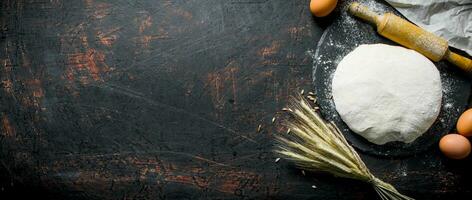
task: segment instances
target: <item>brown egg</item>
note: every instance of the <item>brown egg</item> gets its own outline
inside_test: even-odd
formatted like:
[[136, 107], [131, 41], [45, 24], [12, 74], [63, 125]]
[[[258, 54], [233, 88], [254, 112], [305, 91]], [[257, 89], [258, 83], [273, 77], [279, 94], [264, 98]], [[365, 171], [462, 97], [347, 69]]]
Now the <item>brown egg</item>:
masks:
[[468, 109], [459, 117], [456, 128], [457, 128], [457, 132], [462, 135], [468, 137], [472, 136], [472, 109]]
[[461, 135], [457, 134], [449, 134], [442, 137], [439, 143], [439, 147], [442, 153], [447, 157], [453, 159], [462, 159], [466, 157], [470, 154], [471, 150], [471, 145], [468, 139]]
[[335, 8], [337, 4], [337, 0], [311, 0], [310, 5], [310, 10], [312, 14], [318, 17], [322, 17], [326, 16], [332, 12]]

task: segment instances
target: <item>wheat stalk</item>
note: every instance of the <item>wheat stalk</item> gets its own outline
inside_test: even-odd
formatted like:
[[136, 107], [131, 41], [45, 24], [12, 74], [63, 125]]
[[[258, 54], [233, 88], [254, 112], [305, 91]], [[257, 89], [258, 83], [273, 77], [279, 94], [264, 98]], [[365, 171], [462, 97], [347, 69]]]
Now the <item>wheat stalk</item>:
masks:
[[290, 130], [290, 134], [282, 134], [277, 136], [278, 143], [276, 152], [295, 163], [298, 167], [308, 170], [326, 172], [335, 176], [353, 179], [371, 183], [375, 190], [382, 200], [412, 200], [413, 198], [400, 194], [393, 186], [375, 177], [369, 170], [358, 154], [346, 140], [334, 123], [329, 123], [322, 119], [322, 118], [307, 101], [304, 97], [300, 96], [298, 98], [294, 97], [291, 99], [287, 110], [293, 117], [285, 122], [286, 127]]

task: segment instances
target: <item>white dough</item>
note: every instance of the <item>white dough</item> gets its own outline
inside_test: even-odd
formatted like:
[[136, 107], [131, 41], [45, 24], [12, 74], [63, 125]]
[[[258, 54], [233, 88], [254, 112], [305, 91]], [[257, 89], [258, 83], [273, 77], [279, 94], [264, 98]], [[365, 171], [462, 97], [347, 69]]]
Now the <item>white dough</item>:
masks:
[[337, 67], [332, 83], [332, 92], [336, 109], [345, 123], [349, 126], [351, 130], [373, 143], [380, 145], [393, 141], [398, 141], [410, 143], [426, 132], [435, 121], [440, 111], [442, 95], [440, 75], [434, 64], [424, 56], [415, 51], [401, 47], [381, 44], [361, 45], [344, 57]]

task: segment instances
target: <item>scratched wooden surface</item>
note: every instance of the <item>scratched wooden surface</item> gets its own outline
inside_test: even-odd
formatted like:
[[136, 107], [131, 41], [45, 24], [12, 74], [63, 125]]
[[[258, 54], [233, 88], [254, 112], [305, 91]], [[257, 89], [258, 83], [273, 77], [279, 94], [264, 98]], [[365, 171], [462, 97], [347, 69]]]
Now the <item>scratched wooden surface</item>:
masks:
[[[307, 173], [305, 176], [286, 161], [274, 162], [276, 156], [272, 152], [274, 135], [283, 128], [276, 122], [273, 126], [271, 120], [285, 104], [289, 95], [302, 89], [311, 90], [312, 52], [323, 31], [335, 15], [326, 19], [314, 19], [307, 8], [308, 0], [133, 0], [2, 0], [0, 7], [0, 129], [0, 196], [44, 196], [55, 199], [376, 199], [370, 185], [324, 175]], [[362, 155], [367, 164], [377, 176], [393, 184], [404, 193], [420, 199], [439, 199], [472, 195], [471, 159], [455, 162], [442, 158], [436, 147], [426, 153], [402, 159], [384, 159]], [[263, 129], [257, 132], [259, 123]]]

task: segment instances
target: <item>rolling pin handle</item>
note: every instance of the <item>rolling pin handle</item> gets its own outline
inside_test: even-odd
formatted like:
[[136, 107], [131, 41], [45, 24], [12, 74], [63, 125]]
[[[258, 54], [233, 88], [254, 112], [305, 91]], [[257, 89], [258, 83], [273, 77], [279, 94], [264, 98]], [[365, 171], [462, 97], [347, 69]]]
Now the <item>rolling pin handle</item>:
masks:
[[350, 4], [348, 10], [351, 14], [367, 21], [375, 25], [378, 25], [380, 22], [380, 18], [381, 16], [372, 11], [368, 8], [362, 5], [357, 2], [354, 2]]
[[453, 52], [452, 53], [449, 49], [446, 53], [446, 59], [451, 63], [457, 66], [463, 70], [469, 73], [471, 73], [472, 71], [472, 60], [470, 59]]

